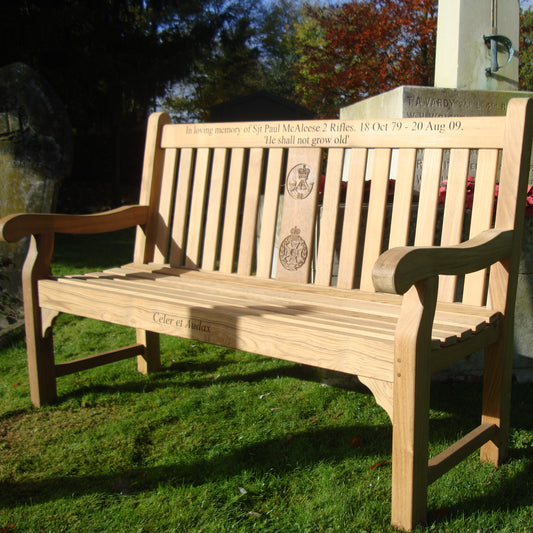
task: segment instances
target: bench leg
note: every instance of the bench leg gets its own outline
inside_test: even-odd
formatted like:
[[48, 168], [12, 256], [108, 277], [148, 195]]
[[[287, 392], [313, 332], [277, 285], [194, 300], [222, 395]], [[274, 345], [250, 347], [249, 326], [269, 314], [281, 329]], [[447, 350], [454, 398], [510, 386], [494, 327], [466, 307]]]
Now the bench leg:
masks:
[[428, 475], [428, 440], [430, 383], [428, 378], [424, 379], [408, 376], [404, 379], [396, 378], [394, 396], [398, 400], [394, 405], [392, 461], [392, 498], [391, 521], [394, 527], [404, 530], [409, 531], [417, 525], [426, 521]]
[[510, 425], [510, 403], [512, 379], [512, 350], [507, 349], [503, 337], [501, 340], [485, 349], [485, 360], [483, 392], [482, 423], [489, 423], [497, 425], [500, 429], [496, 441], [490, 441], [483, 446], [480, 451], [481, 460], [497, 466], [506, 459], [508, 451], [508, 441]]
[[136, 333], [137, 343], [145, 345], [145, 354], [137, 357], [137, 368], [140, 373], [146, 374], [160, 370], [161, 366], [160, 355], [160, 344], [159, 335], [160, 334], [144, 330], [138, 329]]
[[45, 337], [40, 334], [41, 327], [40, 320], [36, 320], [26, 314], [26, 339], [30, 393], [31, 401], [36, 407], [40, 407], [45, 404], [53, 402], [57, 399], [57, 394], [52, 331], [49, 331]]
[[43, 334], [42, 315], [38, 303], [37, 284], [38, 280], [48, 276], [50, 263], [53, 250], [53, 235], [31, 236], [28, 253], [23, 267], [22, 276], [28, 367], [31, 401], [37, 407], [55, 401], [57, 397], [56, 380], [53, 347], [52, 327], [48, 328], [47, 335]]
[[395, 344], [393, 407], [392, 483], [392, 498], [391, 521], [394, 527], [409, 531], [418, 524], [426, 521], [428, 474], [428, 451], [430, 384], [429, 358], [431, 335], [431, 327], [435, 309], [438, 284], [437, 277], [414, 285], [403, 297], [402, 308], [397, 328]]

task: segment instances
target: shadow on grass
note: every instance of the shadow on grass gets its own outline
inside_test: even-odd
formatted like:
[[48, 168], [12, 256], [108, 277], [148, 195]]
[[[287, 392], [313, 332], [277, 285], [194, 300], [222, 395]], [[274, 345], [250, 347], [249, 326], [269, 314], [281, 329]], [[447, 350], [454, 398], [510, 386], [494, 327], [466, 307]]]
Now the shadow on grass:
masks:
[[[35, 504], [66, 498], [72, 498], [94, 493], [121, 494], [136, 494], [156, 489], [161, 486], [179, 487], [184, 485], [197, 486], [208, 483], [225, 481], [244, 472], [259, 475], [278, 472], [284, 475], [291, 471], [324, 462], [335, 465], [350, 456], [357, 455], [363, 457], [371, 451], [370, 462], [375, 455], [386, 457], [390, 452], [391, 427], [381, 426], [369, 427], [353, 426], [349, 427], [331, 427], [326, 429], [305, 431], [282, 438], [270, 439], [241, 447], [236, 443], [231, 451], [222, 452], [211, 458], [154, 466], [141, 466], [117, 472], [90, 475], [49, 477], [45, 479], [20, 482], [5, 482], [0, 488], [0, 508], [18, 507], [25, 502]], [[353, 446], [348, 443], [355, 433], [370, 445]]]
[[[53, 477], [16, 483], [4, 482], [0, 489], [0, 508], [14, 508], [24, 504], [38, 504], [61, 499], [72, 499], [95, 493], [114, 495], [135, 495], [163, 487], [199, 486], [203, 484], [226, 481], [245, 472], [259, 476], [278, 472], [284, 475], [296, 469], [302, 469], [321, 462], [336, 464], [351, 456], [357, 455], [362, 466], [353, 472], [353, 476], [365, 475], [360, 469], [367, 470], [367, 476], [373, 467], [369, 465], [376, 456], [390, 458], [391, 428], [387, 426], [354, 426], [347, 427], [331, 427], [326, 429], [302, 432], [283, 439], [278, 438], [240, 447], [236, 444], [234, 449], [211, 458], [154, 466], [141, 466], [117, 472]], [[514, 450], [513, 458], [527, 458], [525, 466], [521, 471], [500, 481], [482, 495], [475, 495], [447, 508], [444, 516], [429, 511], [430, 523], [440, 524], [449, 517], [471, 516], [477, 512], [508, 511], [533, 504], [533, 492], [523, 488], [530, 485], [533, 474], [533, 450]], [[356, 433], [369, 445], [354, 447], [347, 444]], [[390, 464], [385, 467], [390, 476]], [[369, 456], [369, 462], [360, 459]], [[381, 476], [384, 468], [379, 468]]]
[[[206, 361], [185, 361], [172, 363], [159, 372], [150, 374], [149, 381], [134, 381], [117, 384], [94, 384], [78, 387], [74, 390], [60, 395], [58, 402], [62, 403], [72, 399], [81, 399], [87, 394], [140, 393], [169, 388], [189, 388], [200, 389], [212, 386], [214, 382], [213, 374], [219, 372], [222, 366], [235, 364], [234, 360], [225, 362], [217, 359]], [[216, 377], [216, 383], [220, 384], [242, 382], [247, 384], [280, 377], [287, 377], [320, 382], [320, 377], [314, 369], [305, 365], [294, 364], [289, 366], [286, 365], [266, 370], [227, 376], [222, 375]], [[188, 372], [209, 374], [205, 377], [186, 379], [182, 375]], [[361, 386], [360, 391], [365, 391], [365, 387]]]
[[[21, 482], [4, 482], [0, 488], [0, 508], [13, 508], [25, 503], [40, 503], [96, 493], [119, 494], [136, 494], [156, 489], [162, 485], [177, 487], [184, 485], [194, 486], [230, 479], [245, 471], [261, 475], [278, 472], [283, 474], [323, 462], [336, 464], [356, 455], [366, 471], [377, 456], [390, 460], [391, 446], [391, 425], [337, 427], [333, 426], [297, 433], [289, 438], [268, 439], [244, 447], [236, 442], [230, 451], [226, 450], [211, 458], [152, 466], [143, 464], [144, 456], [139, 457], [139, 466], [117, 472], [59, 476]], [[517, 449], [511, 449], [510, 461], [521, 461], [520, 469], [510, 469], [509, 475], [501, 477], [481, 495], [476, 494], [448, 507], [445, 516], [433, 518], [436, 525], [450, 516], [472, 515], [478, 512], [511, 510], [533, 505], [533, 491], [523, 489], [531, 486], [533, 478], [533, 444]], [[431, 419], [431, 442], [450, 443], [479, 423], [481, 384], [451, 383], [434, 383], [432, 387], [432, 410], [439, 413]], [[162, 372], [151, 375], [149, 381], [143, 379], [117, 384], [105, 384], [82, 387], [61, 396], [59, 402], [82, 398], [86, 393], [141, 393], [164, 388], [205, 388], [213, 385], [213, 378], [197, 376], [217, 372], [225, 362], [218, 359], [206, 361], [185, 360], [173, 363]], [[266, 370], [218, 377], [216, 384], [236, 382], [256, 382], [278, 377], [292, 377], [319, 381], [319, 376], [314, 369], [304, 365], [284, 365]], [[533, 384], [521, 385], [513, 386], [512, 419], [513, 430], [533, 430], [533, 418], [530, 407]], [[350, 446], [350, 440], [356, 434], [366, 445], [359, 447]], [[22, 414], [13, 412], [1, 418], [6, 419]], [[190, 379], [183, 373], [191, 373]], [[390, 466], [385, 467], [390, 473]]]

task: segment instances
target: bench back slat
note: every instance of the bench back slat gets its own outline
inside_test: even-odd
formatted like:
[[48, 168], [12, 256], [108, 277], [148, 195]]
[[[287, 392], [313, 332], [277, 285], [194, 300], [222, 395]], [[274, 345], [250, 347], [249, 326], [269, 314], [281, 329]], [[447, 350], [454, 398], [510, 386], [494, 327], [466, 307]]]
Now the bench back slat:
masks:
[[372, 276], [372, 270], [375, 262], [381, 253], [383, 248], [382, 243], [385, 224], [386, 206], [390, 172], [391, 152], [391, 148], [379, 148], [374, 151], [373, 156], [373, 165], [371, 177], [370, 192], [368, 203], [368, 211], [364, 247], [364, 253], [361, 270], [361, 278], [360, 289], [367, 291], [374, 291]]
[[204, 245], [202, 259], [202, 268], [208, 270], [214, 270], [216, 266], [219, 237], [222, 209], [222, 202], [224, 190], [226, 165], [227, 149], [218, 148], [214, 150], [213, 156], [210, 186], [206, 219]]
[[[451, 151], [449, 162], [449, 177], [447, 181], [447, 190], [443, 216], [442, 231], [440, 243], [446, 246], [458, 244], [463, 240], [463, 227], [465, 208], [466, 191], [468, 175], [468, 169], [470, 153], [469, 149], [456, 149]], [[439, 300], [449, 302], [454, 301], [457, 281], [457, 276], [442, 276], [439, 282]]]
[[349, 170], [348, 174], [349, 178], [347, 182], [345, 208], [342, 229], [342, 237], [339, 260], [337, 287], [345, 289], [352, 289], [355, 285], [358, 246], [360, 233], [365, 181], [365, 176], [367, 164], [367, 149], [356, 148], [348, 151], [348, 165]]
[[441, 177], [441, 171], [443, 150], [431, 148], [425, 151], [424, 156], [420, 189], [419, 201], [417, 214], [416, 231], [414, 244], [418, 246], [430, 246], [434, 244], [435, 230], [437, 217], [438, 195]]
[[178, 153], [177, 149], [172, 149], [165, 152], [162, 175], [161, 189], [158, 215], [155, 222], [157, 229], [155, 233], [155, 243], [154, 256], [153, 260], [156, 262], [162, 262], [166, 261], [168, 249], [170, 230], [170, 223], [172, 214], [175, 177], [177, 163]]
[[[402, 119], [370, 121], [309, 121], [174, 125], [166, 124], [166, 118], [151, 119], [158, 129], [148, 133], [141, 203], [150, 205], [150, 222], [137, 233], [135, 262], [167, 262], [175, 266], [317, 284], [374, 291], [371, 272], [378, 256], [388, 247], [411, 245], [456, 244], [490, 227], [515, 228], [519, 173], [519, 148], [507, 150], [515, 135], [507, 130], [505, 117]], [[440, 279], [439, 299], [445, 301], [461, 300], [472, 305], [486, 305], [488, 272], [480, 271], [458, 279], [451, 276]], [[476, 183], [472, 210], [465, 210], [465, 194], [468, 176], [473, 175]], [[494, 267], [489, 275], [506, 279], [505, 267]], [[502, 302], [498, 287], [490, 291], [489, 302]], [[438, 192], [445, 179], [448, 189], [443, 207]], [[495, 215], [494, 191], [497, 181], [501, 187]], [[505, 142], [507, 156], [500, 156]]]
[[251, 275], [254, 264], [254, 257], [256, 241], [257, 214], [261, 189], [261, 181], [262, 175], [264, 150], [260, 148], [252, 148], [250, 151], [247, 177], [242, 220], [237, 272], [242, 275]]
[[396, 181], [394, 189], [394, 197], [392, 210], [390, 236], [389, 237], [389, 247], [405, 246], [408, 242], [412, 208], [412, 202], [415, 170], [416, 166], [416, 157], [417, 153], [415, 149], [404, 149], [399, 151], [397, 167]]
[[344, 160], [344, 150], [340, 149], [330, 149], [327, 164], [323, 193], [322, 213], [319, 218], [319, 234], [316, 267], [315, 283], [319, 285], [330, 286], [334, 258], [337, 221], [339, 209], [339, 199], [341, 187], [341, 182]]
[[233, 272], [239, 220], [238, 221], [244, 169], [245, 151], [243, 148], [236, 148], [231, 151], [230, 165], [229, 170], [225, 209], [220, 258], [220, 270], [225, 273], [229, 273]]
[[316, 224], [317, 203], [322, 163], [322, 150], [318, 148], [290, 148], [288, 152], [286, 171], [286, 180], [279, 240], [280, 238], [276, 278], [285, 281], [301, 282], [306, 283], [310, 281]]
[[275, 242], [278, 224], [280, 189], [282, 178], [284, 155], [283, 149], [278, 148], [274, 148], [269, 151], [265, 190], [263, 201], [259, 241], [257, 259], [257, 276], [263, 278], [270, 278], [272, 273], [273, 266]]
[[189, 268], [195, 268], [200, 266], [200, 261], [202, 245], [202, 238], [204, 234], [204, 229], [205, 203], [207, 192], [209, 167], [211, 154], [209, 148], [198, 148], [196, 155], [191, 202], [186, 247], [186, 261], [185, 266]]
[[[472, 237], [482, 231], [490, 228], [492, 224], [494, 215], [494, 207], [495, 189], [498, 171], [498, 158], [499, 154], [497, 150], [480, 150], [478, 154], [477, 166], [478, 184], [474, 191], [469, 235]], [[463, 298], [464, 302], [471, 305], [482, 305], [485, 297], [487, 272], [485, 269], [465, 276]]]
[[189, 199], [193, 168], [193, 150], [189, 148], [180, 150], [180, 157], [178, 169], [176, 191], [170, 249], [170, 257], [169, 262], [172, 264], [182, 264], [183, 260], [186, 241], [186, 234], [189, 209]]

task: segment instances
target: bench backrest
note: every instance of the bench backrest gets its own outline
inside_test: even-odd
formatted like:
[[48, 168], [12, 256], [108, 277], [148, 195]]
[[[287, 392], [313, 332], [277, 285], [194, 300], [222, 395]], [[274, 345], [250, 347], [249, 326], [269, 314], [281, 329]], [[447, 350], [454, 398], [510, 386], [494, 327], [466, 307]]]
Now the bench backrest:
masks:
[[[140, 204], [151, 206], [150, 223], [137, 234], [134, 260], [261, 277], [373, 291], [372, 267], [379, 254], [387, 248], [408, 245], [456, 244], [492, 226], [508, 230], [517, 227], [520, 240], [529, 165], [525, 136], [527, 100], [517, 100], [510, 104], [507, 117], [445, 118], [413, 118], [369, 121], [341, 120], [199, 124], [171, 124], [166, 114], [153, 114], [149, 120]], [[458, 290], [456, 277], [441, 278], [439, 298], [445, 301], [461, 300], [472, 305], [485, 305], [487, 297], [487, 272], [468, 274]], [[471, 209], [464, 209], [469, 176], [476, 178]], [[498, 279], [498, 291], [506, 294], [508, 265], [502, 264]], [[441, 197], [443, 180], [448, 183], [444, 206], [438, 204]]]

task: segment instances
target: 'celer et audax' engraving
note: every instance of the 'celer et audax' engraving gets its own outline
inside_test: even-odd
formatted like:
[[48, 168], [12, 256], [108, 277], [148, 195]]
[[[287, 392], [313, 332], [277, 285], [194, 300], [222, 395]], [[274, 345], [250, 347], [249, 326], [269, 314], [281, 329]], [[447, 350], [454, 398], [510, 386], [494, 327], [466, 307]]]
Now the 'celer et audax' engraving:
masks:
[[200, 320], [195, 320], [188, 318], [184, 318], [172, 316], [165, 313], [159, 312], [155, 312], [153, 315], [153, 321], [158, 324], [166, 325], [170, 326], [199, 331], [206, 333], [210, 333], [211, 326]]

